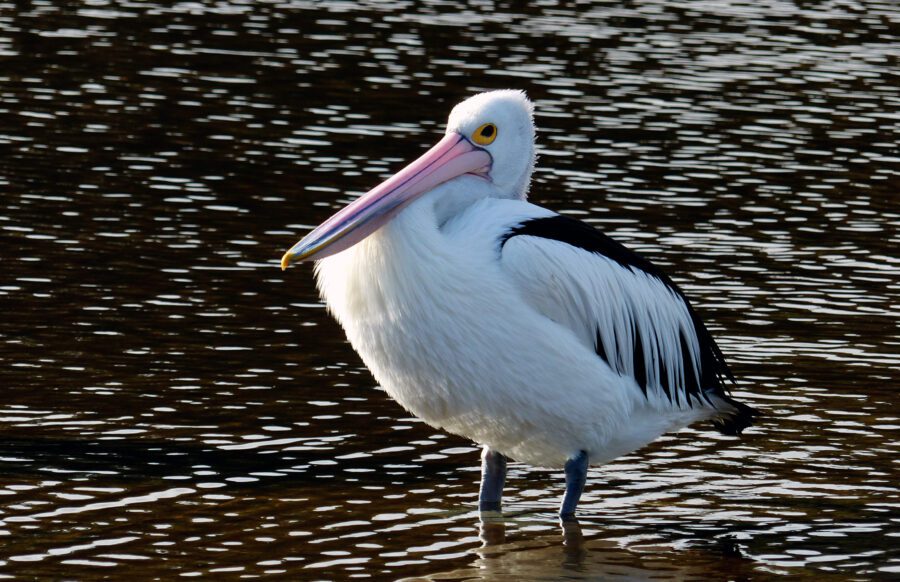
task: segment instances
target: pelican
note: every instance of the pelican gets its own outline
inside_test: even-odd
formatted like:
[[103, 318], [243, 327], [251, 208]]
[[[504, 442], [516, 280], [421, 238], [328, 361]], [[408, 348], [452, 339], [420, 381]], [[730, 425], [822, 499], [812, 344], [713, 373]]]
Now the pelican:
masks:
[[479, 510], [499, 512], [508, 459], [544, 468], [564, 468], [566, 488], [558, 514], [565, 519], [573, 517], [591, 464], [600, 465], [647, 445], [663, 434], [706, 419], [725, 435], [736, 435], [751, 424], [757, 411], [729, 396], [723, 381], [734, 379], [717, 344], [677, 284], [652, 263], [587, 224], [528, 202], [526, 198], [536, 158], [533, 105], [522, 91], [504, 90], [480, 93], [458, 104], [450, 114], [444, 137], [418, 159], [326, 220], [284, 254], [281, 266], [315, 259], [315, 273], [322, 298], [379, 384], [408, 411], [432, 426], [469, 439], [483, 446]]

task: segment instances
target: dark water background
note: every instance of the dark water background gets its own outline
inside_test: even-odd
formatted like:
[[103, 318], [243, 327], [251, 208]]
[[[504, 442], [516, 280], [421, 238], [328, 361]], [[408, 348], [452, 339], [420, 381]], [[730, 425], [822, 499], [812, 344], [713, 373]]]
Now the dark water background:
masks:
[[[763, 1], [456, 2], [186, 2], [174, 4], [98, 1], [0, 3], [0, 574], [27, 579], [287, 577], [297, 579], [433, 577], [437, 579], [762, 579], [779, 574], [828, 580], [888, 578], [900, 575], [900, 489], [898, 485], [900, 322], [900, 8], [895, 1]], [[308, 266], [280, 272], [277, 260], [304, 232], [435, 141], [452, 104], [481, 89], [521, 87], [536, 101], [541, 158], [531, 199], [590, 221], [669, 270], [703, 312], [740, 380], [735, 394], [766, 412], [766, 419], [738, 441], [696, 426], [591, 473], [579, 526], [562, 531], [553, 514], [562, 490], [562, 474], [515, 465], [508, 483], [506, 519], [480, 524], [475, 508], [479, 456], [470, 442], [440, 433], [413, 419], [381, 392], [318, 301]]]

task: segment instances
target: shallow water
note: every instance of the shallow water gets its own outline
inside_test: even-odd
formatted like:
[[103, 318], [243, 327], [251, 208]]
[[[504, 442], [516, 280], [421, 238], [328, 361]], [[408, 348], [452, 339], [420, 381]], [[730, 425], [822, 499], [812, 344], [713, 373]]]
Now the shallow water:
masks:
[[[763, 578], [780, 574], [827, 579], [888, 578], [900, 574], [900, 489], [897, 485], [900, 360], [900, 153], [896, 144], [900, 127], [900, 10], [894, 2], [538, 2], [525, 9], [506, 3], [185, 2], [173, 5], [95, 0], [77, 5], [0, 3], [0, 307], [0, 536], [0, 574], [24, 578], [221, 577], [505, 579], [682, 579]], [[524, 88], [536, 102], [541, 157], [531, 196], [537, 203], [584, 218], [666, 268], [703, 313], [739, 379], [735, 394], [767, 416], [738, 440], [694, 426], [602, 468], [592, 468], [578, 526], [561, 529], [553, 514], [563, 485], [561, 474], [512, 465], [504, 518], [481, 522], [475, 509], [479, 454], [472, 444], [415, 421], [381, 392], [318, 301], [309, 267], [280, 271], [277, 260], [303, 233], [434, 142], [452, 104], [481, 89]]]

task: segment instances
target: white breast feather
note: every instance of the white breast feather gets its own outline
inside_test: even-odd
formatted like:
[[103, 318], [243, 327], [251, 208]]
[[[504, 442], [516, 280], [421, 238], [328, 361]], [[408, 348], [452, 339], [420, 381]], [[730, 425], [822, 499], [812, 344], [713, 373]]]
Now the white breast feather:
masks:
[[[630, 366], [632, 328], [640, 325], [646, 353], [669, 359], [674, 335], [668, 331], [689, 325], [687, 312], [672, 316], [665, 302], [678, 303], [665, 291], [594, 256], [559, 243], [516, 236], [507, 243], [501, 264], [499, 240], [508, 229], [529, 218], [552, 216], [551, 212], [522, 201], [487, 199], [438, 229], [427, 199], [413, 204], [386, 226], [356, 246], [317, 263], [318, 284], [330, 310], [345, 329], [348, 339], [385, 390], [407, 409], [430, 424], [467, 437], [512, 458], [537, 466], [558, 467], [581, 450], [588, 451], [593, 463], [601, 463], [645, 445], [663, 433], [708, 416], [708, 412], [663, 405], [663, 399], [653, 393], [649, 402], [632, 378], [610, 368], [595, 352], [595, 330], [602, 327], [605, 341], [617, 338], [611, 360]], [[667, 367], [677, 376], [681, 368]]]

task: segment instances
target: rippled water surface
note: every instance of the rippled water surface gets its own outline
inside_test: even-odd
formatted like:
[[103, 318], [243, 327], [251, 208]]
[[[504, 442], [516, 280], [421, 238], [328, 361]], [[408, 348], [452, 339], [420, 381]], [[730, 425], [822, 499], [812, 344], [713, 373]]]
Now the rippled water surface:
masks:
[[[681, 2], [666, 0], [513, 4], [489, 2], [189, 2], [170, 4], [97, 0], [81, 3], [0, 3], [0, 385], [0, 574], [24, 578], [222, 577], [506, 579], [759, 579], [780, 574], [831, 579], [900, 576], [900, 491], [897, 472], [900, 364], [900, 78], [900, 7], [891, 0]], [[475, 510], [479, 453], [472, 444], [417, 422], [381, 392], [318, 301], [309, 267], [280, 272], [277, 259], [307, 230], [434, 142], [452, 104], [481, 89], [524, 88], [536, 102], [541, 155], [532, 200], [589, 221], [666, 268], [701, 310], [740, 379], [734, 392], [767, 415], [740, 440], [694, 426], [602, 468], [592, 468], [578, 526], [561, 529], [554, 516], [563, 475], [512, 465], [504, 518], [481, 523]]]

